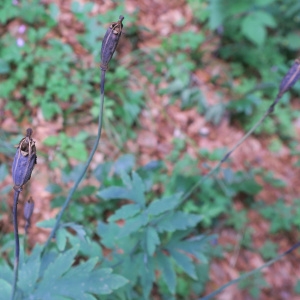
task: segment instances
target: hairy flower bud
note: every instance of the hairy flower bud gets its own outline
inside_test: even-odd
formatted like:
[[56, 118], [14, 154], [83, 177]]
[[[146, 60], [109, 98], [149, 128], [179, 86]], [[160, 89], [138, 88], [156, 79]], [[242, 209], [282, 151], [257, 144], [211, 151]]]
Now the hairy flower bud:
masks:
[[32, 171], [36, 163], [37, 156], [36, 155], [36, 150], [35, 143], [31, 137], [32, 133], [32, 129], [28, 127], [27, 131], [26, 136], [21, 140], [17, 146], [17, 150], [14, 159], [12, 167], [12, 174], [14, 185], [14, 189], [17, 191], [21, 191], [24, 184], [25, 184], [30, 180]]
[[124, 18], [121, 14], [118, 21], [117, 22], [113, 22], [108, 29], [104, 37], [102, 42], [101, 53], [101, 70], [106, 71], [108, 67], [108, 64], [112, 57], [118, 44], [122, 31], [123, 26], [122, 22]]

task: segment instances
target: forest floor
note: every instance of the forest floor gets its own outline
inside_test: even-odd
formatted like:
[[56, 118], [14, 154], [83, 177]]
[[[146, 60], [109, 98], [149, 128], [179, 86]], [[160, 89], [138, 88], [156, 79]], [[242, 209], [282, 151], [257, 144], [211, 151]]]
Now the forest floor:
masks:
[[[229, 116], [224, 116], [218, 125], [211, 124], [194, 109], [181, 110], [179, 103], [166, 106], [167, 96], [159, 95], [152, 84], [141, 74], [135, 74], [143, 85], [147, 101], [140, 117], [136, 140], [127, 142], [123, 149], [116, 149], [109, 141], [105, 133], [105, 125], [100, 149], [93, 160], [92, 167], [106, 159], [114, 160], [120, 153], [133, 153], [141, 166], [152, 160], [159, 159], [163, 160], [172, 151], [174, 135], [183, 134], [189, 141], [184, 151], [199, 160], [199, 169], [204, 161], [197, 153], [199, 149], [204, 148], [210, 151], [234, 145], [245, 133], [239, 124], [231, 124]], [[262, 191], [255, 197], [271, 206], [280, 196], [288, 204], [300, 194], [300, 186], [297, 181], [300, 176], [299, 168], [294, 166], [296, 162], [288, 147], [283, 145], [278, 153], [270, 152], [268, 146], [277, 136], [252, 135], [232, 154], [230, 162], [225, 162], [234, 170], [259, 167], [273, 172], [274, 176], [287, 183], [286, 187], [275, 189], [264, 182], [258, 182], [263, 185]], [[129, 15], [139, 6], [138, 18], [141, 25], [150, 30], [140, 32], [138, 47], [158, 47], [161, 42], [160, 37], [165, 37], [174, 31], [174, 22], [182, 19], [186, 21], [184, 29], [194, 28], [192, 12], [185, 1], [172, 1], [126, 0], [126, 10]], [[240, 246], [244, 231], [238, 232], [227, 227], [216, 232], [219, 236], [218, 243], [227, 247], [231, 245], [234, 251], [224, 253], [224, 257], [212, 261], [209, 281], [206, 287], [206, 293], [211, 292], [227, 282], [236, 278], [242, 273], [250, 271], [264, 264], [264, 260], [257, 251], [249, 251]], [[294, 287], [300, 276], [299, 262], [300, 254], [296, 251], [262, 271], [263, 276], [269, 286], [263, 288], [259, 300], [300, 299], [294, 292]], [[218, 47], [218, 37], [201, 46], [204, 53], [204, 68], [198, 69], [193, 74], [196, 83], [209, 104], [219, 103], [221, 85], [211, 83], [209, 79], [218, 73], [226, 77], [229, 71], [226, 63], [213, 55], [214, 50]], [[298, 241], [299, 234], [295, 232], [274, 234], [270, 236], [270, 223], [259, 214], [246, 206], [242, 199], [234, 199], [232, 203], [236, 210], [247, 209], [249, 221], [246, 226], [252, 229], [252, 249], [258, 249], [267, 240], [271, 240], [278, 245], [278, 254], [287, 250]], [[54, 217], [58, 211], [50, 209], [51, 194], [44, 189], [51, 182], [60, 182], [60, 170], [49, 170], [44, 157], [39, 157], [38, 162], [33, 175], [35, 179], [30, 188], [32, 197], [42, 201], [35, 201], [35, 210], [33, 223]], [[86, 53], [74, 37], [79, 26], [72, 26], [72, 17], [69, 8], [69, 1], [56, 1], [61, 10], [59, 32], [61, 38], [72, 45], [79, 57], [87, 59]], [[53, 122], [45, 120], [39, 111], [35, 111], [33, 128], [35, 128], [34, 137], [37, 141], [43, 141], [47, 136], [57, 134], [63, 127], [62, 120], [58, 119]], [[216, 298], [220, 300], [243, 299], [252, 299], [250, 295], [234, 285], [221, 292]], [[29, 240], [30, 244], [46, 241], [47, 231], [33, 226], [30, 231]], [[1, 128], [9, 132], [15, 132], [19, 126], [10, 115], [1, 118]], [[121, 60], [131, 50], [126, 41], [121, 41]], [[95, 13], [103, 13], [114, 4], [100, 4], [95, 7]], [[9, 215], [2, 219], [6, 231], [13, 231]], [[300, 120], [296, 120], [294, 125], [295, 131], [295, 139], [299, 144], [300, 128]], [[82, 124], [82, 128], [87, 128], [94, 135], [98, 126], [90, 124]], [[68, 133], [75, 134], [77, 129], [71, 126], [63, 129]], [[296, 99], [292, 104], [295, 109], [300, 109]], [[42, 143], [37, 142], [39, 149], [44, 151]], [[126, 17], [125, 20], [125, 33], [122, 39], [126, 40]], [[20, 201], [28, 197], [25, 191]], [[199, 134], [202, 129], [207, 135]], [[280, 113], [276, 108], [274, 114]]]

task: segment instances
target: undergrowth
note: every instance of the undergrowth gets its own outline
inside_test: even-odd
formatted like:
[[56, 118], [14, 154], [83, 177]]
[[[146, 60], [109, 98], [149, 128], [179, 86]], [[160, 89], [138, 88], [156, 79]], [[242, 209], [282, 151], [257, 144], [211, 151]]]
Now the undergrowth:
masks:
[[[208, 165], [223, 158], [224, 149], [209, 152], [203, 148], [198, 151], [206, 165], [184, 153], [188, 140], [174, 138], [172, 151], [164, 161], [154, 161], [139, 167], [133, 154], [118, 155], [117, 159], [97, 165], [90, 176], [99, 184], [79, 186], [47, 252], [43, 254], [43, 245], [36, 244], [28, 250], [25, 235], [21, 238], [20, 266], [16, 299], [150, 299], [155, 296], [159, 299], [196, 299], [204, 294], [209, 277], [211, 260], [223, 257], [224, 249], [218, 243], [217, 231], [223, 226], [244, 234], [240, 247], [260, 253], [264, 261], [276, 257], [278, 247], [272, 240], [266, 241], [260, 249], [253, 249], [247, 214], [248, 210], [254, 210], [270, 222], [270, 236], [299, 228], [297, 198], [288, 206], [282, 198], [276, 199], [271, 207], [256, 199], [262, 188], [261, 181], [279, 189], [287, 184], [265, 170], [253, 169], [246, 164], [236, 171], [229, 164], [221, 169], [220, 175], [209, 178], [185, 200], [183, 196], [210, 170]], [[179, 100], [182, 110], [195, 108], [211, 123], [218, 125], [227, 113], [232, 123], [239, 122], [247, 131], [275, 98], [279, 82], [288, 69], [288, 62], [295, 58], [300, 45], [297, 33], [300, 7], [295, 1], [266, 0], [240, 1], [234, 5], [225, 0], [188, 0], [188, 4], [194, 12], [194, 32], [184, 29], [184, 20], [175, 25], [177, 30], [166, 38], [161, 38], [161, 47], [145, 51], [137, 48], [140, 30], [147, 30], [139, 25], [137, 11], [126, 18], [125, 37], [133, 50], [125, 64], [120, 62], [118, 52], [107, 73], [105, 109], [105, 129], [110, 141], [122, 151], [126, 141], [135, 139], [139, 116], [147, 98], [142, 87], [130, 70], [134, 68], [156, 87], [158, 94], [167, 96], [169, 106]], [[94, 15], [92, 3], [80, 4], [74, 1], [69, 10], [78, 29], [75, 41], [63, 42], [58, 27], [60, 8], [55, 4], [44, 5], [39, 1], [20, 1], [18, 5], [6, 0], [0, 4], [0, 22], [8, 30], [1, 31], [0, 48], [0, 107], [19, 123], [34, 123], [35, 116], [39, 114], [47, 123], [61, 121], [62, 127], [60, 134], [50, 135], [41, 143], [55, 154], [55, 159], [47, 160], [47, 153], [39, 153], [53, 170], [61, 169], [62, 184], [49, 183], [47, 189], [52, 195], [51, 208], [61, 208], [70, 183], [74, 181], [82, 166], [71, 167], [74, 159], [80, 163], [87, 159], [91, 134], [81, 129], [76, 136], [69, 136], [64, 129], [75, 125], [83, 118], [92, 123], [98, 115], [99, 83], [99, 51], [107, 23], [125, 13], [123, 0], [104, 15]], [[276, 136], [275, 142], [268, 147], [274, 152], [287, 142], [295, 157], [299, 156], [293, 145], [294, 135], [293, 122], [300, 114], [291, 107], [291, 96], [300, 92], [300, 85], [296, 84], [291, 91], [284, 95], [280, 104], [280, 114], [273, 114], [255, 133]], [[229, 63], [230, 72], [227, 77], [218, 76], [210, 79], [210, 84], [221, 88], [220, 97], [229, 96], [230, 100], [211, 105], [201, 92], [193, 75], [197, 69], [209, 66], [209, 62], [205, 61], [205, 46], [213, 39], [219, 40], [213, 55]], [[9, 299], [13, 280], [13, 235], [4, 231], [3, 216], [0, 216], [0, 299]], [[7, 182], [9, 161], [14, 152], [11, 147], [21, 138], [1, 130], [0, 152], [6, 160], [0, 164], [0, 182]], [[269, 285], [261, 277], [250, 277], [238, 286], [255, 298], [260, 298], [261, 290]], [[48, 219], [35, 224], [42, 228], [53, 228], [56, 219]], [[0, 193], [3, 199], [7, 200], [11, 185], [2, 184]], [[7, 201], [0, 201], [0, 211], [9, 214]], [[17, 33], [8, 29], [8, 25], [16, 21], [19, 25]], [[245, 204], [242, 210], [234, 210], [234, 201]], [[80, 60], [77, 51], [84, 51], [86, 60]], [[167, 168], [167, 164], [172, 164], [172, 172]], [[294, 288], [299, 292], [299, 284]]]

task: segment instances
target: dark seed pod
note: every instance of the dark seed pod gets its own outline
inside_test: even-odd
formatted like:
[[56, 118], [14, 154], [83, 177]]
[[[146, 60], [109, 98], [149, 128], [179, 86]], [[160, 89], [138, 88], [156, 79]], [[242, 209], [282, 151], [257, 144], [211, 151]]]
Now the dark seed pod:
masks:
[[122, 22], [124, 18], [121, 14], [118, 21], [117, 22], [113, 22], [107, 30], [102, 42], [101, 53], [101, 70], [106, 71], [108, 67], [108, 65], [114, 53], [119, 41], [122, 31], [123, 26]]
[[32, 171], [35, 165], [37, 160], [35, 143], [31, 138], [32, 132], [32, 128], [27, 129], [26, 137], [23, 138], [16, 147], [17, 149], [14, 159], [12, 167], [12, 175], [14, 183], [14, 189], [20, 191], [22, 190], [23, 185], [27, 183], [29, 179], [30, 181]]
[[290, 68], [288, 72], [283, 79], [280, 85], [279, 91], [279, 95], [280, 97], [289, 89], [293, 86], [300, 77], [300, 61], [298, 58], [294, 63], [292, 67]]
[[25, 221], [25, 231], [27, 234], [31, 221], [31, 217], [33, 213], [34, 207], [34, 202], [31, 196], [25, 203], [24, 206], [24, 212], [23, 210]]

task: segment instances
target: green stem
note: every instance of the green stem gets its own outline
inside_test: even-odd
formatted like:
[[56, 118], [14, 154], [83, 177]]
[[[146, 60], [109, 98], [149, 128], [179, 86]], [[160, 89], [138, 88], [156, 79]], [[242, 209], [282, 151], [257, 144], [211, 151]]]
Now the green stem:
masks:
[[270, 113], [272, 113], [276, 104], [277, 104], [280, 99], [281, 95], [278, 95], [276, 99], [269, 108], [264, 114], [250, 130], [232, 147], [224, 156], [214, 168], [208, 173], [200, 178], [190, 190], [186, 192], [183, 196], [183, 202], [185, 202], [198, 187], [209, 177], [214, 174], [218, 172], [221, 166], [240, 145], [258, 128]]
[[244, 274], [237, 278], [227, 283], [219, 288], [215, 291], [204, 297], [197, 300], [208, 300], [215, 296], [225, 289], [233, 284], [237, 283], [242, 280], [254, 274], [271, 265], [296, 249], [300, 246], [300, 242], [299, 242], [293, 246], [289, 249], [283, 253], [279, 255], [275, 258], [264, 264], [260, 267], [256, 269]]
[[104, 91], [105, 73], [106, 72], [102, 71], [101, 80], [101, 85], [100, 104], [100, 108], [98, 124], [98, 132], [95, 143], [87, 161], [82, 171], [79, 175], [77, 179], [69, 193], [58, 215], [57, 214], [56, 222], [46, 242], [43, 247], [42, 254], [43, 255], [47, 247], [54, 236], [59, 227], [62, 216], [69, 204], [73, 195], [84, 176], [88, 168], [97, 149], [100, 140], [102, 128], [103, 111], [104, 101]]
[[14, 269], [14, 275], [12, 291], [11, 300], [14, 300], [17, 285], [18, 277], [19, 257], [19, 253], [20, 249], [19, 242], [18, 228], [17, 211], [18, 199], [20, 192], [21, 191], [15, 191], [14, 194], [13, 213], [14, 236], [15, 238], [15, 250]]

